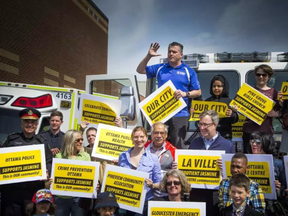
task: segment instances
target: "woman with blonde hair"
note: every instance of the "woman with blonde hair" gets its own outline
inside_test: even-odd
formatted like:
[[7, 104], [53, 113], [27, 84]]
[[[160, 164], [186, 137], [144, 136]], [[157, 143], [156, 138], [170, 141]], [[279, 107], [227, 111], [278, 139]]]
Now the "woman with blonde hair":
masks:
[[[143, 214], [139, 214], [142, 215], [147, 215], [148, 201], [154, 198], [154, 189], [158, 189], [161, 178], [161, 168], [157, 156], [150, 153], [145, 149], [145, 145], [148, 139], [147, 132], [142, 126], [138, 126], [133, 129], [131, 136], [132, 141], [134, 146], [127, 151], [121, 153], [119, 157], [118, 166], [124, 167], [130, 169], [141, 171], [149, 174], [149, 178], [145, 182], [147, 187], [148, 187], [146, 195], [146, 201], [144, 207]], [[127, 211], [125, 215], [130, 216], [139, 215], [135, 213]]]
[[[74, 130], [68, 130], [65, 134], [64, 138], [64, 142], [60, 152], [56, 155], [56, 158], [64, 159], [77, 160], [87, 161], [91, 161], [90, 155], [84, 151], [82, 133], [78, 131]], [[57, 206], [57, 210], [55, 216], [71, 216], [83, 216], [84, 214], [84, 210], [79, 207], [79, 197], [73, 197], [55, 196], [54, 201]]]
[[182, 201], [186, 201], [185, 197], [184, 199], [184, 194], [189, 194], [191, 189], [191, 186], [188, 181], [186, 177], [182, 171], [176, 169], [172, 169], [166, 173], [161, 182], [160, 187], [161, 191], [168, 193], [168, 196], [160, 198], [163, 201], [177, 201], [181, 202]]

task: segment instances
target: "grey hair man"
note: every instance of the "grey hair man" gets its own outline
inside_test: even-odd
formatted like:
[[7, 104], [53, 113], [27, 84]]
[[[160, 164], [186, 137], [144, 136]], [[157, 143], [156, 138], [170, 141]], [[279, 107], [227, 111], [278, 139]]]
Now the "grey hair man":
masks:
[[[217, 112], [213, 110], [208, 110], [210, 111], [205, 111], [199, 115], [200, 120], [198, 124], [201, 133], [200, 137], [195, 138], [190, 144], [189, 149], [198, 150], [223, 150], [227, 153], [235, 153], [235, 149], [233, 143], [229, 140], [226, 139], [219, 134], [216, 130], [217, 126], [219, 122], [219, 116]], [[201, 189], [197, 189], [193, 189], [193, 193], [190, 193], [190, 201], [197, 202], [206, 202], [206, 215], [215, 215], [213, 204], [213, 190]]]
[[171, 169], [173, 161], [175, 161], [175, 153], [176, 147], [167, 141], [166, 140], [168, 133], [168, 126], [161, 122], [156, 122], [152, 127], [152, 131], [151, 136], [152, 140], [147, 142], [145, 145], [146, 150], [155, 155], [158, 157], [161, 167], [161, 169], [167, 171]]

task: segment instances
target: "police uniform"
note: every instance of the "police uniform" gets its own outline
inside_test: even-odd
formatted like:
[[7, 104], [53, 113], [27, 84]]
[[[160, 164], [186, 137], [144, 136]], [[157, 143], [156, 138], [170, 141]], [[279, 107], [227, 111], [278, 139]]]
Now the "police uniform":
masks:
[[[19, 216], [24, 215], [24, 211], [25, 203], [31, 200], [33, 196], [36, 191], [45, 187], [45, 181], [34, 181], [18, 183], [2, 185], [1, 190], [1, 216]], [[19, 133], [14, 133], [9, 135], [2, 145], [3, 148], [9, 147], [24, 146], [31, 145], [44, 144], [45, 153], [46, 161], [46, 167], [50, 174], [51, 171], [52, 161], [53, 156], [50, 149], [48, 144], [45, 138], [40, 135], [35, 135], [31, 138], [26, 138], [23, 132]], [[37, 110], [32, 108], [28, 108], [23, 110], [19, 112], [20, 117], [25, 120], [26, 119], [37, 120], [41, 117], [41, 113]]]

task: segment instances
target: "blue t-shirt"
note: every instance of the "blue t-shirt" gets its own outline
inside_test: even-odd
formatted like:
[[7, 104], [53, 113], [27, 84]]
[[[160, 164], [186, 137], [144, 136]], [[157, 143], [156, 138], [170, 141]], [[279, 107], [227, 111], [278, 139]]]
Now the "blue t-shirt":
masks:
[[[157, 77], [158, 83], [158, 87], [160, 87], [168, 81], [171, 80], [177, 90], [180, 90], [184, 92], [195, 90], [199, 90], [200, 89], [200, 85], [195, 71], [187, 65], [183, 63], [180, 65], [174, 68], [168, 63], [163, 64], [162, 62], [162, 64], [158, 64], [150, 66], [146, 66], [146, 72], [147, 78]], [[187, 97], [183, 98], [187, 105], [187, 107], [184, 108], [175, 115], [175, 117], [180, 117], [189, 116], [190, 114], [188, 109], [188, 103], [189, 101]]]

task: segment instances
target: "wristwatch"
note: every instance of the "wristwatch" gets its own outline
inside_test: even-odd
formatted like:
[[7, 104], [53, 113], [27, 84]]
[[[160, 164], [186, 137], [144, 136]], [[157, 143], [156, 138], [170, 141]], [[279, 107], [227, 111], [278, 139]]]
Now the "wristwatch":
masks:
[[190, 92], [188, 90], [186, 93], [186, 97], [189, 97], [190, 96]]

